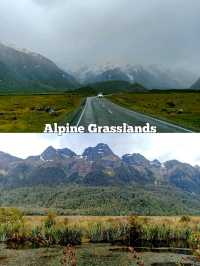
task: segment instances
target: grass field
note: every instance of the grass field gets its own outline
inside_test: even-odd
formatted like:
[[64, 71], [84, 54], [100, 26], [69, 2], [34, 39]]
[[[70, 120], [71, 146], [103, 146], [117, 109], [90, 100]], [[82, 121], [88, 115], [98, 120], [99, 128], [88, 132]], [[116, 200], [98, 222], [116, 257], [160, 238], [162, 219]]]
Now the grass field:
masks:
[[69, 94], [47, 95], [20, 95], [0, 96], [0, 132], [8, 132], [12, 133], [17, 132], [43, 132], [45, 123], [59, 122], [64, 120], [68, 121], [70, 119], [70, 115], [80, 106], [81, 100], [81, 96], [68, 93]]
[[[187, 224], [191, 229], [195, 229], [198, 226], [200, 226], [200, 216], [138, 216], [138, 219], [143, 223], [150, 225], [162, 225], [179, 226], [182, 224]], [[89, 224], [100, 223], [107, 223], [105, 222], [114, 223], [128, 223], [128, 221], [130, 217], [128, 216], [57, 216], [55, 220], [59, 223], [67, 223], [72, 225], [77, 224], [81, 227], [83, 227]], [[44, 222], [47, 217], [48, 216], [24, 216], [25, 222], [27, 225], [32, 226], [39, 226]], [[181, 220], [185, 218], [187, 221], [183, 221]]]
[[[0, 95], [0, 132], [9, 132], [13, 133], [18, 132], [43, 132], [45, 123], [61, 122], [64, 121], [70, 121], [74, 113], [79, 107], [81, 105], [82, 99], [89, 95], [85, 93], [64, 93], [60, 94], [32, 95]], [[178, 92], [172, 91], [166, 92], [160, 92], [136, 93], [122, 93], [114, 94], [107, 97], [112, 101], [126, 108], [144, 113], [172, 122], [200, 133], [200, 92]]]
[[137, 93], [128, 93], [114, 94], [108, 97], [113, 102], [126, 108], [130, 109], [154, 116], [177, 124], [192, 130], [196, 132], [200, 132], [200, 92], [177, 92], [168, 92], [159, 92]]

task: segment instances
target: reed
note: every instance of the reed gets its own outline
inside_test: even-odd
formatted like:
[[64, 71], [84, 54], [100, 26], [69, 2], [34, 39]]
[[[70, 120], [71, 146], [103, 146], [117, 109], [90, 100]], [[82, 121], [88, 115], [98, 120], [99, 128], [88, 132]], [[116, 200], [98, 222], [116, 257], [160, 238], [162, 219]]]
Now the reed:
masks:
[[117, 242], [117, 241], [124, 242], [128, 241], [129, 233], [129, 228], [128, 224], [124, 223], [114, 223], [105, 222], [101, 223], [95, 223], [90, 227], [88, 232], [88, 236], [91, 242], [95, 243], [100, 242], [110, 243]]
[[153, 245], [163, 244], [166, 246], [177, 247], [179, 241], [186, 243], [195, 250], [200, 250], [200, 228], [199, 223], [195, 223], [192, 227], [188, 218], [181, 219], [176, 223], [171, 223], [165, 222], [161, 223], [153, 223], [146, 219], [135, 216], [131, 216], [126, 220], [118, 220], [110, 219], [91, 222], [84, 221], [80, 223], [70, 223], [68, 219], [63, 221], [57, 218], [55, 214], [51, 213], [50, 212], [40, 225], [35, 225], [24, 222], [23, 214], [15, 209], [4, 209], [0, 209], [0, 241], [3, 242], [10, 241], [20, 243], [28, 241], [36, 245], [42, 246], [59, 245], [66, 246], [70, 244], [73, 245], [77, 245], [84, 241], [95, 243], [114, 243], [119, 242], [122, 244], [133, 247], [146, 243]]

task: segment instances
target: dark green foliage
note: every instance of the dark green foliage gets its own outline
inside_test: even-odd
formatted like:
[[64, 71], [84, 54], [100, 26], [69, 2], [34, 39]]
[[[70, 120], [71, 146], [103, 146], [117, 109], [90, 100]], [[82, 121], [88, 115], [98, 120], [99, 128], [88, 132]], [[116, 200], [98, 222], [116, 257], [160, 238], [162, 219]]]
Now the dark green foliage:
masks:
[[195, 195], [172, 188], [159, 187], [155, 188], [150, 186], [143, 188], [139, 186], [131, 187], [85, 187], [76, 185], [76, 186], [45, 187], [43, 186], [38, 187], [13, 189], [0, 191], [0, 206], [13, 206], [20, 207], [28, 214], [36, 214], [40, 215], [46, 213], [43, 208], [49, 208], [53, 211], [55, 210], [58, 215], [130, 215], [134, 214], [147, 215], [199, 215], [200, 213], [199, 209], [200, 199], [198, 195]]
[[137, 83], [133, 84], [129, 83], [130, 82], [117, 80], [115, 81], [109, 81], [101, 82], [90, 84], [86, 86], [82, 87], [75, 91], [76, 93], [81, 94], [85, 96], [92, 96], [97, 94], [101, 92], [101, 93], [106, 94], [116, 93], [125, 92], [143, 92], [147, 91], [143, 86]]
[[126, 81], [123, 81], [118, 80], [114, 81], [108, 81], [91, 84], [89, 86], [94, 89], [98, 92], [102, 92], [107, 94], [109, 93], [113, 93], [126, 91], [131, 92], [131, 91], [138, 92], [146, 91], [146, 90], [142, 85], [135, 83], [137, 84], [132, 84]]

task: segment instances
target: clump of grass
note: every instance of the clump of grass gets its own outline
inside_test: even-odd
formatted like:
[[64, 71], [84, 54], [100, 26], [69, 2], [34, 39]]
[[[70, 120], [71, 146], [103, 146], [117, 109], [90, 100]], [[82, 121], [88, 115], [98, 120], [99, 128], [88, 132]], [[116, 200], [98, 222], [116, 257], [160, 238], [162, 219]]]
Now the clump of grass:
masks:
[[188, 223], [192, 220], [191, 219], [189, 216], [185, 215], [180, 218], [180, 223]]
[[48, 228], [45, 224], [40, 227], [37, 227], [33, 229], [30, 235], [29, 241], [37, 245], [43, 246], [58, 245], [66, 246], [66, 245], [70, 244], [74, 245], [81, 244], [82, 235], [82, 231], [81, 229], [77, 227], [67, 226], [63, 224], [56, 224], [49, 227]]
[[146, 226], [146, 225], [142, 227], [141, 236], [143, 240], [152, 241], [152, 242], [157, 241], [165, 241], [169, 242], [173, 240], [185, 240], [185, 241], [189, 240], [192, 233], [192, 230], [188, 227], [182, 227], [176, 228], [178, 227], [173, 227], [165, 225], [150, 225]]
[[136, 243], [140, 240], [142, 231], [142, 224], [138, 217], [136, 216], [130, 216], [128, 220], [129, 224], [129, 231], [130, 229], [129, 236], [129, 243]]
[[50, 228], [56, 224], [56, 214], [53, 212], [49, 212], [47, 216], [47, 217], [44, 222], [44, 226], [47, 228]]
[[0, 208], [0, 222], [1, 224], [12, 223], [10, 224], [17, 222], [22, 222], [23, 220], [23, 213], [19, 210], [15, 208]]
[[130, 238], [130, 243], [132, 246], [141, 244], [142, 243], [147, 243], [154, 245], [158, 245], [158, 243], [163, 244], [166, 246], [170, 246], [177, 245], [183, 241], [189, 245], [192, 233], [192, 229], [184, 224], [184, 226], [171, 225], [166, 223], [166, 224], [163, 223], [159, 224], [143, 223], [143, 219], [134, 216], [129, 218]]
[[0, 241], [2, 241], [2, 242], [15, 240], [16, 241], [21, 241], [21, 240], [26, 234], [25, 226], [24, 224], [23, 213], [18, 210], [19, 209], [11, 208], [0, 208]]
[[82, 233], [81, 229], [76, 226], [72, 226], [64, 224], [60, 224], [56, 223], [56, 215], [53, 213], [49, 213], [43, 224], [41, 226], [37, 226], [33, 228], [29, 226], [25, 225], [22, 213], [16, 209], [0, 209], [0, 241], [5, 242], [9, 241], [16, 242], [24, 242], [28, 241], [40, 246], [47, 246], [55, 244], [61, 245], [74, 244], [81, 244]]
[[129, 232], [129, 228], [128, 224], [122, 223], [116, 223], [105, 222], [101, 223], [95, 223], [92, 225], [91, 226], [88, 231], [88, 236], [91, 242], [95, 243], [102, 242], [107, 243], [111, 243], [120, 241], [121, 242], [125, 242], [128, 240]]

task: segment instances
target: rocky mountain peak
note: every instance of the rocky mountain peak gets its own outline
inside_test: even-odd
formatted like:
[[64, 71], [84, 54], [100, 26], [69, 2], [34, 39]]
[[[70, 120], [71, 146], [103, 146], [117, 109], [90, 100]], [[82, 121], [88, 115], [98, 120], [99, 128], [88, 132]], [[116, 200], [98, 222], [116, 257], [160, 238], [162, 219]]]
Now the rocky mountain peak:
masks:
[[50, 146], [41, 154], [40, 159], [44, 161], [52, 161], [62, 159], [64, 159], [75, 156], [76, 154], [74, 152], [67, 148], [61, 149], [56, 149], [51, 146]]
[[57, 157], [57, 153], [56, 149], [55, 149], [51, 146], [49, 146], [41, 155], [41, 159], [45, 161], [48, 161], [56, 159], [54, 158]]
[[145, 157], [140, 154], [136, 153], [132, 154], [127, 154], [122, 157], [122, 160], [126, 163], [130, 165], [145, 165], [150, 163]]
[[65, 149], [58, 149], [57, 151], [59, 155], [66, 158], [76, 156], [76, 153], [67, 148], [63, 148]]
[[160, 168], [162, 165], [160, 161], [156, 159], [152, 161], [151, 164], [152, 166]]
[[108, 145], [101, 143], [99, 144], [95, 147], [90, 147], [88, 148], [84, 151], [83, 156], [87, 158], [87, 159], [91, 161], [95, 161], [99, 159], [103, 159], [101, 158], [109, 156], [115, 155], [114, 154]]

